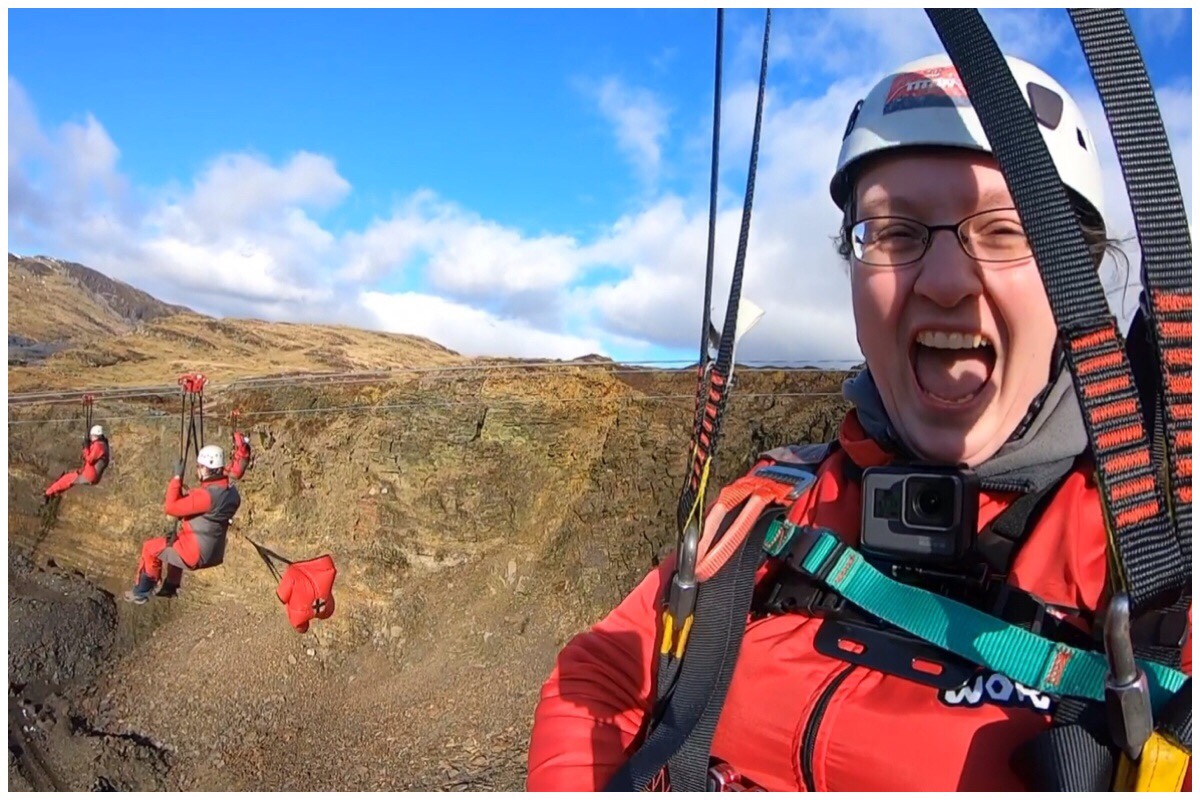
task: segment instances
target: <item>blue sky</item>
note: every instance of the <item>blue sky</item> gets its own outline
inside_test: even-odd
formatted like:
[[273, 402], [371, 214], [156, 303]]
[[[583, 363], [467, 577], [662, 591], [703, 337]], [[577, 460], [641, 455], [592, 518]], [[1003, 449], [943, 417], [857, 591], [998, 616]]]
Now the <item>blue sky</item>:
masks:
[[[599, 351], [623, 359], [693, 358], [700, 310], [705, 239], [715, 11], [232, 10], [145, 11], [9, 10], [9, 250], [77, 260], [167, 299], [212, 314], [351, 324], [425, 335], [462, 352], [564, 357]], [[838, 217], [824, 190], [852, 102], [889, 68], [939, 49], [930, 25], [919, 11], [785, 10], [776, 13], [760, 179], [745, 291], [768, 313], [741, 351], [745, 359], [856, 359], [847, 282], [829, 242]], [[727, 12], [719, 275], [732, 265], [748, 151], [762, 11]], [[1133, 11], [1132, 21], [1156, 85], [1189, 197], [1191, 156], [1191, 10]], [[1060, 79], [1101, 120], [1065, 11], [984, 12], [1005, 50], [1031, 59]]]

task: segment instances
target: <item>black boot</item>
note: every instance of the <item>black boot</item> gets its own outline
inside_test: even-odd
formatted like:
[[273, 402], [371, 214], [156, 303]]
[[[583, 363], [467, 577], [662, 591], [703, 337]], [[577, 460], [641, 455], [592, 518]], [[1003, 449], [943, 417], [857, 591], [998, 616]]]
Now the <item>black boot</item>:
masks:
[[183, 570], [177, 566], [171, 564], [167, 564], [165, 578], [156, 596], [160, 597], [169, 598], [176, 597], [181, 584], [183, 574]]

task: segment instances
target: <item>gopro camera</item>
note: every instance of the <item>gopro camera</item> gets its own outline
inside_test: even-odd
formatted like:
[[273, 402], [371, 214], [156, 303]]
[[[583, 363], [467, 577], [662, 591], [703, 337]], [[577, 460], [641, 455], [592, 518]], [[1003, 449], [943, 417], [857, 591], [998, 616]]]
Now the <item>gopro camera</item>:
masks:
[[863, 507], [860, 546], [865, 555], [887, 561], [923, 564], [952, 564], [966, 557], [976, 537], [979, 484], [977, 476], [969, 470], [931, 466], [906, 465], [867, 468], [862, 477]]

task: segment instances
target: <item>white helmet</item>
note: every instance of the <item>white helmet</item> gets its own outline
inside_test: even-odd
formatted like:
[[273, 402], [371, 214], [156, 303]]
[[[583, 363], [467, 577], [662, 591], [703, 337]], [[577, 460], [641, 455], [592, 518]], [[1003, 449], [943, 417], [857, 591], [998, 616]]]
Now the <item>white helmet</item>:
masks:
[[104, 428], [100, 425], [93, 425], [90, 430], [89, 435], [99, 437], [104, 436]]
[[197, 464], [211, 469], [218, 470], [224, 469], [225, 465], [225, 454], [222, 448], [216, 445], [207, 445], [200, 449], [197, 456]]
[[[850, 168], [867, 156], [909, 146], [946, 146], [991, 152], [991, 148], [952, 61], [944, 53], [910, 62], [882, 79], [855, 108], [849, 120], [830, 189], [835, 202], [844, 209], [853, 181]], [[1095, 143], [1078, 105], [1060, 84], [1042, 70], [1020, 59], [1005, 57], [1017, 83], [1034, 112], [1041, 133], [1064, 184], [1096, 212], [1102, 224], [1106, 219], [1101, 170]]]

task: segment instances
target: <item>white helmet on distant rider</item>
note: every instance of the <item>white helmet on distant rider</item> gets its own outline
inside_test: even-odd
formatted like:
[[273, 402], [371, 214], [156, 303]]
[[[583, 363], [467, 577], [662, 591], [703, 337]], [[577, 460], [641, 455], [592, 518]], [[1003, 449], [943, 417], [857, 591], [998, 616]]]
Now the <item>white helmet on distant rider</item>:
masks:
[[223, 470], [225, 467], [225, 455], [224, 451], [220, 446], [214, 445], [208, 445], [200, 449], [197, 456], [197, 464], [211, 470]]

